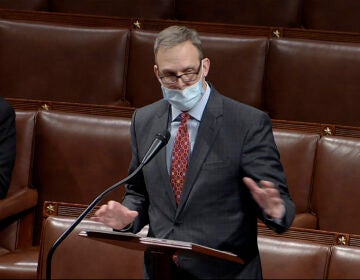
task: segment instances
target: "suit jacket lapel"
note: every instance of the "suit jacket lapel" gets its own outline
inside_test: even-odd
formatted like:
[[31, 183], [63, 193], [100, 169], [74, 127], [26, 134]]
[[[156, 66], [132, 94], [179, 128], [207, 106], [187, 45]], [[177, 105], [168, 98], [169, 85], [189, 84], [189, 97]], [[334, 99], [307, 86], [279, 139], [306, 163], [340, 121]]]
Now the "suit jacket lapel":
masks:
[[192, 188], [196, 180], [199, 175], [201, 167], [206, 158], [211, 147], [221, 126], [222, 118], [218, 118], [223, 114], [223, 100], [220, 94], [213, 88], [210, 95], [208, 102], [203, 114], [192, 155], [190, 161], [183, 190], [180, 204], [178, 208], [178, 215], [186, 203]]
[[[166, 148], [164, 147], [159, 151], [159, 155], [156, 157], [154, 159], [158, 168], [159, 169], [163, 178], [161, 182], [165, 182], [165, 186], [161, 186], [165, 189], [165, 191], [169, 198], [169, 200], [174, 208], [175, 209], [177, 208], [176, 203], [175, 197], [173, 191], [170, 181], [170, 177], [168, 173], [166, 159]], [[156, 123], [158, 124], [157, 129], [159, 130], [155, 132], [155, 133], [168, 129], [168, 125], [170, 114], [170, 105], [166, 102], [163, 103], [165, 104], [162, 108], [162, 109], [157, 112], [157, 118]]]

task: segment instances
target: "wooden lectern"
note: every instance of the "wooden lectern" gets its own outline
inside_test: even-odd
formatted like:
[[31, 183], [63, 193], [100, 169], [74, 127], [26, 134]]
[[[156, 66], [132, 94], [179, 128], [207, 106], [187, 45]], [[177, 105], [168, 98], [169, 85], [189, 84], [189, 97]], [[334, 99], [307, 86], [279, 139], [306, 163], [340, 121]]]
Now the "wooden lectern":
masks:
[[142, 237], [133, 233], [110, 231], [93, 230], [89, 231], [81, 231], [78, 235], [102, 242], [108, 243], [125, 248], [130, 249], [151, 252], [154, 261], [153, 265], [154, 279], [170, 279], [171, 272], [172, 258], [174, 254], [183, 255], [201, 255], [205, 257], [213, 257], [237, 263], [244, 264], [244, 262], [241, 258], [234, 254], [229, 252], [217, 250], [212, 248], [192, 243], [172, 240], [147, 237]]

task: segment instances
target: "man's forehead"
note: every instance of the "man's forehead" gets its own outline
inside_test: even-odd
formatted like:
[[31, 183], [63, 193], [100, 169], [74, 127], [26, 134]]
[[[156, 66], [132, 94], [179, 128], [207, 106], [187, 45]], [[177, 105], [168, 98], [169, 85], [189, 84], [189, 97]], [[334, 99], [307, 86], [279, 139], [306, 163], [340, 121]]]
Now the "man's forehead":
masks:
[[161, 59], [165, 58], [166, 59], [170, 59], [180, 57], [182, 57], [182, 59], [193, 56], [198, 57], [199, 53], [198, 54], [198, 50], [190, 41], [186, 41], [184, 42], [171, 47], [164, 46], [160, 46], [158, 50], [157, 57], [157, 59]]
[[171, 48], [160, 48], [157, 55], [157, 63], [160, 68], [165, 68], [171, 70], [179, 70], [186, 69], [190, 67], [196, 67], [199, 61], [199, 55], [197, 50], [195, 46], [191, 44], [183, 44], [175, 46]]

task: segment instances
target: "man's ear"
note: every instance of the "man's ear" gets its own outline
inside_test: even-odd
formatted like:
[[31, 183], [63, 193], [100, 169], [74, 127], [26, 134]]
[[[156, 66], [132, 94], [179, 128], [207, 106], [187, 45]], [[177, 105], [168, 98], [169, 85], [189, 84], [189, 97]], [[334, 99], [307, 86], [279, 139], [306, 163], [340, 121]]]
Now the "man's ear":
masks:
[[155, 63], [154, 68], [154, 73], [157, 78], [158, 80], [159, 78], [159, 70], [157, 65]]
[[159, 76], [159, 70], [157, 65], [154, 65], [154, 73], [156, 77], [160, 84], [161, 84], [161, 80]]
[[210, 59], [208, 58], [204, 58], [203, 61], [203, 74], [205, 78], [208, 75], [210, 67]]

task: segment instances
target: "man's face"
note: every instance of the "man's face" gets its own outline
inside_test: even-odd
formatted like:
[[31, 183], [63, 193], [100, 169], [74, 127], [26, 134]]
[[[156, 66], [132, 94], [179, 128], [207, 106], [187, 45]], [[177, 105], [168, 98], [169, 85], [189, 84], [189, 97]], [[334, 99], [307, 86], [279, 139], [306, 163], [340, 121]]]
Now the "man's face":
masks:
[[200, 78], [203, 72], [203, 80], [205, 80], [210, 64], [209, 60], [207, 58], [203, 59], [203, 69], [200, 69], [201, 63], [199, 58], [199, 54], [197, 49], [189, 40], [171, 48], [161, 48], [159, 49], [156, 57], [157, 65], [154, 65], [154, 71], [159, 81], [161, 77], [173, 75], [177, 75], [176, 76], [188, 73], [194, 73], [198, 72], [199, 74], [195, 80], [190, 82], [185, 82], [180, 78], [177, 79], [176, 83], [168, 85], [169, 84], [164, 84], [166, 87], [174, 89], [179, 89], [181, 90], [197, 82]]

